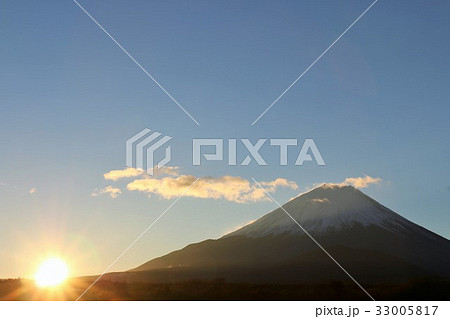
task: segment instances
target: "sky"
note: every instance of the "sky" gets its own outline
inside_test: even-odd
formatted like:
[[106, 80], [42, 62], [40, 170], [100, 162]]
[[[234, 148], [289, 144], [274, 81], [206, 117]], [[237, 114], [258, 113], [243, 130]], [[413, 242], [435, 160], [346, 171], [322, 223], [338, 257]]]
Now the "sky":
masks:
[[[450, 44], [448, 40], [450, 4], [446, 1], [379, 1], [254, 125], [256, 118], [370, 5], [371, 1], [110, 1], [79, 0], [80, 4], [199, 122], [198, 126], [72, 1], [31, 2], [6, 0], [0, 4], [0, 134], [0, 277], [31, 277], [42, 259], [55, 254], [68, 261], [72, 276], [102, 273], [130, 243], [173, 203], [180, 191], [171, 194], [166, 185], [184, 185], [194, 177], [205, 177], [190, 196], [183, 196], [111, 270], [126, 270], [193, 242], [219, 237], [277, 208], [258, 189], [251, 178], [262, 182], [280, 204], [320, 183], [359, 183], [365, 193], [404, 217], [450, 239], [450, 151], [449, 64]], [[203, 161], [200, 166], [192, 165], [192, 138], [249, 139], [254, 144], [260, 138], [298, 138], [300, 146], [289, 148], [288, 166], [279, 166], [277, 149], [267, 144], [260, 151], [268, 165], [229, 166], [225, 161]], [[137, 176], [113, 180], [108, 172], [125, 170], [125, 141], [146, 127], [171, 137], [172, 159], [166, 172], [153, 178]], [[313, 161], [300, 166], [293, 165], [305, 138], [314, 140], [327, 165], [319, 166]], [[238, 162], [248, 155], [239, 143]]]

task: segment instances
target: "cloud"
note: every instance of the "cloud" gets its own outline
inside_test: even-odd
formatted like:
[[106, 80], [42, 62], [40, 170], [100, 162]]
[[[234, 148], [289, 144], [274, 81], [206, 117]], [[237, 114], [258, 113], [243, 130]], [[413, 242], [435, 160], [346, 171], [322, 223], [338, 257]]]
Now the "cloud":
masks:
[[97, 197], [100, 195], [101, 195], [105, 194], [114, 199], [118, 197], [122, 193], [120, 189], [112, 186], [108, 186], [100, 190], [99, 189], [95, 189], [93, 193], [92, 192], [91, 197]]
[[33, 194], [37, 192], [37, 188], [32, 188], [29, 190], [29, 194]]
[[298, 186], [295, 182], [287, 180], [283, 178], [277, 178], [276, 180], [269, 182], [260, 182], [261, 187], [262, 186], [266, 186], [266, 190], [270, 189], [272, 193], [273, 192], [275, 191], [277, 187], [286, 187], [294, 189], [296, 189], [299, 187]]
[[127, 169], [119, 170], [113, 170], [109, 172], [104, 174], [104, 178], [107, 180], [111, 180], [116, 181], [119, 179], [126, 178], [135, 177], [139, 176], [143, 174], [143, 170], [138, 170], [134, 168], [125, 168]]
[[[345, 178], [344, 182], [338, 183], [316, 183], [315, 182], [314, 187], [318, 187], [320, 186], [330, 188], [348, 186], [352, 186], [356, 188], [366, 188], [372, 185], [373, 184], [377, 184], [383, 181], [382, 180], [381, 178], [374, 178], [370, 176], [366, 175], [362, 176], [364, 177], [351, 177]], [[308, 188], [306, 192], [310, 191], [309, 190]], [[299, 196], [303, 194], [303, 193], [299, 195]]]
[[[222, 199], [239, 203], [262, 201], [270, 200], [267, 196], [265, 192], [273, 193], [280, 187], [287, 187], [293, 189], [297, 189], [297, 183], [281, 178], [272, 181], [260, 183], [264, 190], [257, 185], [242, 177], [228, 176], [220, 177], [202, 177], [183, 195], [197, 198]], [[163, 198], [170, 199], [180, 196], [185, 190], [193, 184], [197, 177], [190, 175], [182, 175], [174, 177], [152, 178], [148, 176], [144, 178], [134, 180], [127, 185], [127, 189], [131, 191], [138, 191], [150, 194], [157, 194]]]
[[174, 176], [178, 176], [179, 174], [179, 167], [173, 166], [172, 167], [170, 166], [158, 168], [159, 167], [155, 166], [153, 172], [153, 176], [159, 176], [163, 175]]
[[316, 203], [328, 203], [330, 202], [328, 198], [315, 198], [317, 199], [312, 199], [309, 201]]
[[383, 180], [380, 178], [374, 178], [367, 175], [363, 176], [365, 177], [350, 177], [345, 179], [340, 185], [342, 186], [347, 185], [351, 185], [355, 187], [356, 188], [366, 188], [373, 184], [377, 184], [381, 182]]
[[[120, 179], [127, 178], [137, 177], [143, 175], [145, 175], [145, 171], [139, 169], [131, 168], [126, 168], [122, 170], [112, 170], [109, 172], [104, 174], [104, 178], [107, 180], [111, 180], [116, 181]], [[164, 167], [160, 168], [154, 167], [153, 175], [156, 176], [165, 175], [174, 176], [178, 175], [178, 167]]]
[[[241, 203], [261, 201], [266, 201], [270, 200], [266, 193], [274, 193], [278, 188], [282, 187], [294, 189], [298, 187], [296, 183], [283, 178], [278, 178], [271, 181], [263, 181], [259, 184], [265, 189], [261, 189], [257, 184], [238, 176], [206, 177], [201, 178], [187, 191], [186, 191], [198, 178], [192, 175], [181, 175], [179, 172], [179, 167], [173, 166], [159, 168], [155, 167], [153, 176], [148, 175], [144, 171], [133, 168], [126, 168], [122, 170], [112, 170], [104, 174], [104, 178], [107, 180], [117, 181], [121, 179], [134, 178], [126, 187], [128, 191], [136, 191], [146, 193], [150, 195], [154, 194], [166, 199], [170, 199], [178, 197], [185, 191], [184, 196], [207, 199], [222, 199], [234, 202]], [[102, 194], [109, 194], [110, 197], [115, 198], [121, 194], [122, 190], [109, 186], [101, 190], [97, 189], [90, 196], [96, 197]]]
[[[338, 188], [346, 186], [352, 186], [356, 188], [367, 188], [373, 184], [377, 184], [383, 181], [380, 177], [374, 178], [367, 175], [362, 176], [364, 177], [351, 177], [345, 178], [344, 182], [338, 183], [314, 183], [312, 187], [305, 187], [305, 191], [290, 199], [292, 200], [309, 192], [311, 189], [319, 187], [330, 188]], [[312, 199], [311, 202], [322, 203], [328, 202], [328, 198], [321, 198], [317, 199]]]

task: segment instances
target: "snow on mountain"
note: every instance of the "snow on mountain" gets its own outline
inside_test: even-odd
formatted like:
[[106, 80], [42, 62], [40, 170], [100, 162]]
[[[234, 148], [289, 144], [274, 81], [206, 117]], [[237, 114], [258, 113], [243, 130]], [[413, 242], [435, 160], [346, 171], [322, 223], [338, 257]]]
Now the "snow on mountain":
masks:
[[[344, 186], [333, 184], [324, 184], [299, 196], [282, 206], [296, 221], [310, 233], [315, 234], [346, 229], [356, 225], [368, 226], [375, 225], [394, 232], [408, 228], [413, 228], [417, 230], [417, 226], [374, 200], [352, 186]], [[225, 236], [235, 236], [262, 237], [270, 234], [275, 235], [283, 233], [290, 233], [295, 234], [304, 232], [282, 209], [279, 208], [252, 223]]]

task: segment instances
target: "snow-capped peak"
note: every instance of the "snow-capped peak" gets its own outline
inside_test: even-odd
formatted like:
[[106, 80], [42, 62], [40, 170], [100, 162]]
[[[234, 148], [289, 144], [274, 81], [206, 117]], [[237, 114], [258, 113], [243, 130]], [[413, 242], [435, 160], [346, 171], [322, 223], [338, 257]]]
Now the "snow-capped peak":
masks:
[[309, 232], [314, 233], [322, 233], [326, 231], [345, 229], [357, 225], [367, 226], [374, 225], [394, 231], [404, 227], [408, 224], [415, 225], [377, 202], [352, 186], [345, 186], [334, 184], [323, 184], [291, 200], [283, 206], [286, 212], [279, 208], [264, 216], [249, 225], [245, 226], [225, 236], [244, 236], [257, 237], [288, 232], [293, 233], [303, 232], [286, 213], [288, 213], [304, 228]]

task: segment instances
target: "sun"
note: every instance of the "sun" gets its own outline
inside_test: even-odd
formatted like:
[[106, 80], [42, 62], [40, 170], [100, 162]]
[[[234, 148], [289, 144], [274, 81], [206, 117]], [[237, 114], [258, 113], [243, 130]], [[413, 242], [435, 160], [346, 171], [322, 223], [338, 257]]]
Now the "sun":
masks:
[[68, 274], [68, 268], [65, 262], [59, 258], [54, 257], [45, 261], [40, 265], [38, 270], [35, 276], [35, 280], [38, 286], [43, 287], [48, 287], [55, 286], [60, 284], [67, 278]]

